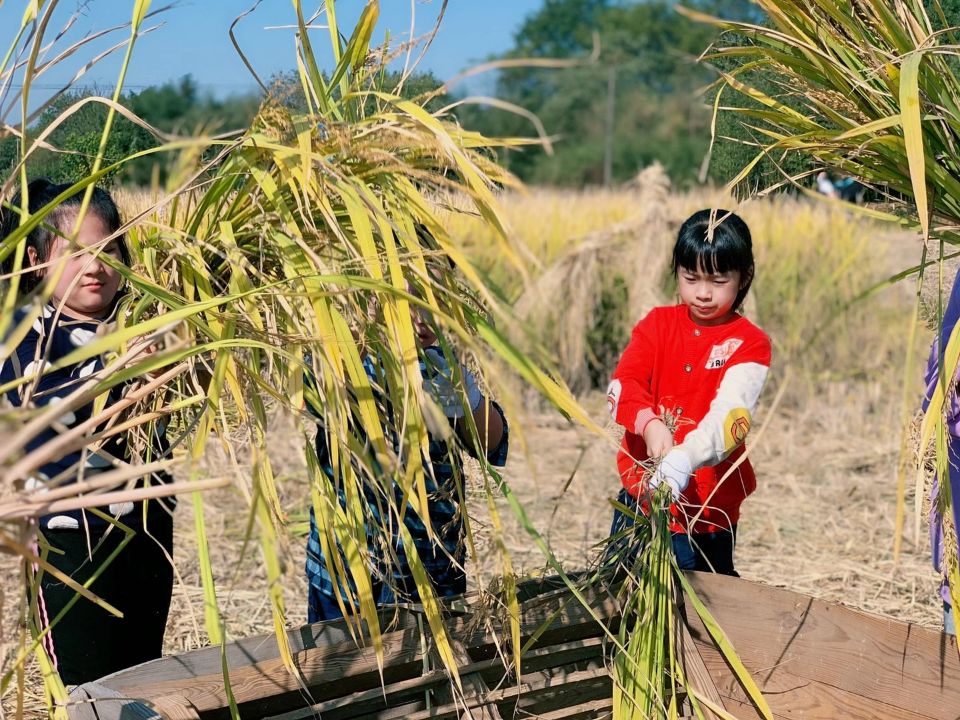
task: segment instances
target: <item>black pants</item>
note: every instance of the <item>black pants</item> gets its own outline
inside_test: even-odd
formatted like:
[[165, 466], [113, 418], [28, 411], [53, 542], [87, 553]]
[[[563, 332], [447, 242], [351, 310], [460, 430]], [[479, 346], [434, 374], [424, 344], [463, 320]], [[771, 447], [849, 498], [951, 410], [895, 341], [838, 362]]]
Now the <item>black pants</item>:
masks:
[[737, 526], [733, 525], [731, 529], [708, 533], [696, 533], [692, 534], [672, 533], [672, 547], [680, 569], [711, 572], [739, 577], [734, 567], [733, 559]]
[[[44, 645], [65, 684], [77, 685], [161, 656], [163, 639], [173, 586], [173, 568], [160, 546], [172, 555], [172, 517], [168, 512], [151, 512], [147, 522], [147, 532], [139, 530], [106, 567], [100, 567], [121, 543], [125, 535], [116, 528], [105, 534], [105, 529], [90, 531], [89, 542], [94, 551], [91, 560], [88, 550], [88, 535], [84, 530], [46, 530], [43, 535], [51, 549], [46, 559], [49, 563], [81, 585], [99, 570], [100, 574], [89, 588], [91, 592], [123, 613], [121, 619], [83, 597], [49, 573], [41, 572], [36, 608], [39, 617], [35, 627], [42, 629], [52, 625], [49, 637], [44, 639]], [[75, 598], [75, 602], [58, 621], [57, 616]]]

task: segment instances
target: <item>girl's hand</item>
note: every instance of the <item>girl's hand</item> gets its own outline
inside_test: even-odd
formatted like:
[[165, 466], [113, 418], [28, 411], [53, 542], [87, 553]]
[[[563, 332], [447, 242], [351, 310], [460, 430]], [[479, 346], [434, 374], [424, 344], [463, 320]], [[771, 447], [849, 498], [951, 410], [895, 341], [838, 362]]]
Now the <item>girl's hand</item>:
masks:
[[643, 437], [649, 458], [660, 458], [670, 451], [674, 447], [673, 435], [660, 418], [656, 418], [647, 423], [643, 431]]
[[[427, 373], [424, 379], [424, 388], [441, 407], [448, 418], [458, 419], [465, 417], [465, 409], [460, 390], [453, 383], [453, 373], [447, 362], [441, 349], [435, 346], [424, 349]], [[469, 411], [474, 412], [479, 408], [482, 397], [475, 378], [467, 368], [460, 367], [460, 379], [469, 404]]]
[[693, 470], [689, 456], [683, 450], [675, 449], [664, 456], [650, 480], [651, 491], [662, 484], [667, 484], [670, 488], [674, 502], [678, 501], [681, 495], [688, 485]]

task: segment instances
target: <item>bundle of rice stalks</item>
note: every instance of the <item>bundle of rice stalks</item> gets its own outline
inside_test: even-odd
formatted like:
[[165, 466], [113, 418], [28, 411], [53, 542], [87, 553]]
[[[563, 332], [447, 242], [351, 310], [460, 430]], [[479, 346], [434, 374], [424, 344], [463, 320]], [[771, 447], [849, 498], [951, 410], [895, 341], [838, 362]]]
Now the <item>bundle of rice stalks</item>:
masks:
[[[128, 227], [134, 266], [118, 268], [129, 289], [117, 326], [76, 352], [79, 359], [110, 352], [118, 360], [68, 402], [87, 402], [118, 383], [152, 372], [129, 400], [130, 421], [123, 428], [164, 421], [180, 442], [166, 464], [181, 463], [183, 482], [162, 491], [183, 491], [192, 501], [207, 636], [216, 645], [227, 637], [205, 529], [207, 516], [201, 489], [223, 481], [203, 479], [200, 461], [209, 442], [219, 442], [235, 468], [231, 481], [249, 502], [246, 539], [261, 542], [267, 597], [283, 656], [291, 673], [298, 673], [287, 645], [282, 570], [287, 517], [266, 432], [273, 407], [298, 417], [304, 455], [310, 458], [312, 503], [325, 543], [348, 550], [349, 563], [328, 568], [341, 585], [358, 589], [354, 626], [382, 653], [366, 543], [370, 532], [391, 536], [390, 524], [411, 514], [427, 519], [429, 471], [421, 460], [432, 430], [452, 432], [424, 388], [411, 312], [426, 316], [449, 354], [454, 346], [511, 414], [517, 414], [508, 394], [499, 392], [504, 364], [559, 404], [564, 413], [591, 424], [569, 393], [512, 344], [493, 322], [510, 326], [513, 316], [439, 220], [429, 198], [448, 193], [467, 198], [475, 214], [492, 229], [497, 254], [517, 266], [519, 253], [504, 231], [493, 190], [516, 182], [493, 162], [491, 149], [504, 144], [467, 131], [382, 85], [383, 74], [370, 43], [380, 4], [369, 1], [351, 35], [340, 33], [334, 3], [324, 5], [335, 64], [324, 73], [318, 63], [300, 2], [293, 6], [304, 112], [268, 97], [249, 132], [228, 139], [193, 138], [160, 149], [182, 154], [165, 192]], [[155, 468], [135, 457], [128, 465], [94, 480], [95, 485], [68, 484], [44, 495], [22, 491], [0, 509], [5, 524], [0, 543], [22, 555], [24, 568], [34, 555], [18, 538], [33, 516], [49, 512], [51, 499], [69, 503], [98, 503], [104, 496], [79, 498], [84, 491], [110, 489]], [[1, 418], [18, 426], [17, 442], [0, 448], [1, 486], [20, 488], [44, 455], [17, 456], [19, 443], [55, 420], [55, 413], [5, 407]], [[407, 533], [401, 537], [438, 651], [456, 679], [456, 667], [435, 593]], [[17, 258], [1, 302], [7, 310], [27, 300], [43, 304], [52, 287], [26, 299], [17, 292], [17, 280], [24, 272], [22, 237], [53, 208], [31, 216], [0, 247], [0, 258]], [[40, 52], [46, 22], [31, 7], [7, 57]], [[333, 478], [316, 464], [312, 439], [318, 422], [329, 436]], [[494, 470], [482, 462], [487, 494], [508, 490]], [[62, 704], [66, 693], [47, 663], [43, 668], [50, 694]], [[384, 382], [377, 389], [363, 368], [370, 357], [382, 365]], [[363, 499], [372, 491], [384, 500], [379, 522]], [[149, 2], [134, 2], [133, 39], [143, 21]], [[139, 339], [163, 341], [161, 349], [144, 359]], [[74, 186], [81, 193], [99, 179], [99, 170]], [[40, 646], [25, 639], [16, 664]], [[17, 670], [6, 667], [2, 686], [7, 687]], [[13, 344], [0, 345], [0, 363], [13, 350]], [[29, 144], [17, 170], [27, 174]], [[504, 574], [512, 577], [509, 557], [503, 552]], [[335, 490], [342, 489], [347, 500], [338, 504]], [[474, 443], [479, 430], [469, 423]]]
[[[613, 717], [617, 720], [650, 720], [656, 718], [715, 717], [724, 710], [712, 702], [705, 689], [699, 689], [686, 664], [683, 612], [696, 612], [762, 716], [769, 719], [772, 715], [760, 691], [738, 658], [735, 650], [677, 566], [673, 550], [670, 507], [673, 497], [665, 484], [644, 496], [644, 512], [619, 504], [617, 508], [624, 522], [607, 543], [598, 577], [615, 587], [620, 609], [620, 620], [612, 645]], [[646, 470], [647, 479], [654, 471], [655, 461]]]

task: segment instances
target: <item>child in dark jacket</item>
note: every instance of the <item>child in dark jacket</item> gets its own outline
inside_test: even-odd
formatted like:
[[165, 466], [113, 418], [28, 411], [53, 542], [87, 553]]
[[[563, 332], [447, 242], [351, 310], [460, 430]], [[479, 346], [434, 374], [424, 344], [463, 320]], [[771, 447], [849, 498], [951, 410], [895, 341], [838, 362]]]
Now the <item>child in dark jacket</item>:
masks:
[[[501, 407], [482, 394], [472, 373], [465, 366], [451, 367], [452, 358], [443, 352], [428, 318], [414, 310], [412, 318], [417, 341], [423, 389], [441, 409], [452, 431], [446, 439], [430, 431], [428, 449], [422, 456], [427, 499], [425, 516], [405, 504], [403, 489], [394, 483], [392, 505], [383, 496], [385, 491], [379, 479], [360, 472], [367, 537], [367, 554], [364, 560], [378, 608], [421, 602], [401, 533], [400, 524], [409, 535], [436, 595], [441, 598], [462, 594], [466, 591], [466, 560], [465, 527], [460, 502], [465, 493], [463, 451], [477, 458], [483, 456], [493, 466], [504, 466], [509, 448], [509, 430]], [[308, 583], [308, 620], [314, 622], [342, 618], [344, 609], [356, 603], [356, 588], [335, 578], [329, 569], [336, 561], [324, 554], [317, 518], [311, 509], [306, 568]], [[321, 422], [316, 438], [316, 451], [320, 468], [335, 491], [341, 507], [347, 506], [346, 491], [333, 469], [329, 434]], [[370, 354], [362, 362], [377, 402], [388, 417], [387, 404], [391, 393], [383, 366]], [[399, 431], [386, 427], [387, 439], [395, 452], [399, 450]], [[477, 437], [470, 433], [467, 412], [471, 414]], [[368, 456], [366, 466], [376, 468], [376, 461]], [[369, 441], [362, 452], [372, 455]]]
[[[172, 501], [152, 500], [56, 513], [39, 518], [39, 555], [61, 574], [82, 585], [96, 576], [89, 591], [123, 613], [122, 619], [77, 594], [62, 578], [36, 565], [31, 571], [40, 576], [33, 611], [33, 629], [65, 684], [79, 684], [160, 656], [172, 588]], [[47, 304], [28, 303], [14, 312], [12, 332], [30, 324], [11, 355], [0, 361], [0, 386], [6, 401], [15, 407], [40, 409], [65, 401], [77, 388], [106, 369], [101, 356], [63, 365], [63, 360], [97, 336], [116, 318], [122, 277], [116, 268], [101, 258], [106, 255], [123, 265], [130, 262], [117, 207], [107, 192], [96, 188], [81, 222], [77, 226], [83, 191], [62, 200], [27, 237], [22, 287], [29, 292], [50, 276], [55, 285]], [[25, 484], [27, 490], [69, 484], [124, 465], [130, 459], [124, 432], [99, 441], [92, 436], [105, 429], [102, 425], [89, 430], [90, 440], [84, 447], [51, 457]], [[28, 453], [56, 440], [60, 434], [88, 421], [95, 411], [92, 403], [64, 412], [57, 422], [30, 440], [24, 449]], [[37, 179], [28, 185], [29, 214], [35, 215], [71, 187]], [[18, 195], [3, 212], [2, 238], [8, 237], [20, 224]], [[122, 399], [125, 383], [108, 390], [107, 407]], [[162, 428], [156, 428], [154, 440], [157, 453], [167, 447]], [[135, 531], [129, 541], [115, 522]], [[167, 475], [157, 475], [146, 482], [168, 482]]]

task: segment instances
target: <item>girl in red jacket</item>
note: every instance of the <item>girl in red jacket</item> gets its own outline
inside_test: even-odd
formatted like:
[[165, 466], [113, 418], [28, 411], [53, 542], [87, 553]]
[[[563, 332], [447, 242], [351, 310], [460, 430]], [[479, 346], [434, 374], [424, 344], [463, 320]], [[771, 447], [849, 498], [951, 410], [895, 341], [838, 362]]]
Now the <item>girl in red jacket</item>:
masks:
[[[652, 309], [636, 326], [608, 387], [608, 408], [615, 421], [626, 428], [617, 460], [624, 488], [619, 499], [627, 507], [644, 511], [647, 492], [666, 483], [673, 493], [672, 515], [673, 549], [681, 569], [714, 571], [735, 576], [733, 552], [741, 502], [757, 487], [755, 477], [743, 445], [770, 365], [771, 345], [767, 335], [738, 312], [755, 275], [750, 230], [741, 218], [727, 210], [701, 210], [682, 223], [673, 252], [672, 267], [677, 279], [680, 304]], [[632, 524], [632, 516], [616, 511], [612, 531], [616, 535]], [[652, 473], [646, 470], [659, 459]]]

